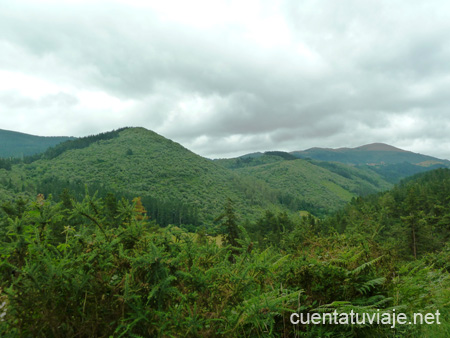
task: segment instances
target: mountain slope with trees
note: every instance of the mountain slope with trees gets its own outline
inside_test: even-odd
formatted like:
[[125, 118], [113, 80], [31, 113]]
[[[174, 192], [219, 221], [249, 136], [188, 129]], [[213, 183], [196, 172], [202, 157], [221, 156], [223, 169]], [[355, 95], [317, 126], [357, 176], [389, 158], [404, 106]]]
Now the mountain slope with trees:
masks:
[[279, 191], [280, 202], [291, 207], [291, 209], [312, 211], [315, 215], [322, 215], [342, 207], [355, 197], [389, 189], [391, 185], [378, 174], [365, 168], [357, 168], [342, 164], [336, 163], [298, 159], [288, 153], [280, 152], [267, 152], [258, 156], [238, 157], [240, 158], [219, 160], [215, 162], [233, 170], [240, 175], [255, 178], [267, 184], [272, 188]]
[[[196, 221], [212, 221], [220, 211], [220, 207], [228, 197], [234, 201], [243, 215], [251, 215], [259, 208], [277, 205], [275, 193], [265, 185], [254, 185], [251, 179], [242, 179], [235, 173], [193, 153], [178, 144], [144, 128], [125, 128], [120, 130], [67, 142], [50, 149], [43, 153], [14, 166], [10, 176], [18, 192], [32, 190], [28, 185], [34, 185], [34, 193], [39, 193], [59, 195], [65, 187], [84, 195], [84, 184], [94, 191], [119, 193], [127, 197], [142, 196], [142, 201], [150, 207], [156, 200], [162, 207], [156, 213], [166, 213], [165, 217], [173, 220], [188, 216], [181, 214], [181, 209], [194, 210], [199, 217], [194, 217]], [[3, 182], [8, 182], [6, 170]], [[193, 223], [187, 220], [179, 220], [183, 223]]]
[[298, 158], [307, 158], [330, 162], [336, 162], [369, 169], [380, 175], [387, 181], [391, 183], [397, 183], [403, 178], [419, 173], [441, 168], [450, 167], [450, 161], [403, 150], [392, 146], [381, 143], [375, 143], [353, 148], [339, 148], [335, 149], [327, 148], [313, 148], [302, 151], [296, 151], [289, 153]]
[[0, 158], [10, 158], [8, 157], [20, 158], [43, 152], [49, 148], [68, 140], [74, 139], [74, 137], [67, 137], [63, 136], [59, 137], [49, 137], [37, 136], [6, 130], [0, 129]]
[[[206, 221], [209, 225], [220, 212], [220, 206], [229, 198], [234, 201], [241, 217], [253, 219], [269, 208], [293, 212], [306, 210], [320, 217], [342, 207], [355, 197], [389, 189], [395, 182], [403, 177], [404, 173], [415, 174], [421, 166], [410, 164], [391, 164], [399, 168], [391, 172], [387, 166], [360, 166], [308, 159], [299, 159], [291, 153], [273, 151], [235, 158], [211, 161], [195, 154], [180, 145], [144, 128], [124, 128], [114, 131], [68, 141], [47, 149], [44, 153], [13, 161], [4, 160], [0, 165], [0, 189], [11, 192], [3, 195], [3, 200], [11, 199], [11, 193], [32, 195], [37, 193], [52, 194], [58, 199], [66, 188], [76, 194], [78, 199], [83, 198], [86, 184], [91, 191], [98, 191], [104, 197], [108, 192], [128, 198], [140, 197], [149, 214], [161, 224], [197, 224]], [[359, 147], [359, 152], [372, 152], [409, 153], [398, 149], [382, 145]]]

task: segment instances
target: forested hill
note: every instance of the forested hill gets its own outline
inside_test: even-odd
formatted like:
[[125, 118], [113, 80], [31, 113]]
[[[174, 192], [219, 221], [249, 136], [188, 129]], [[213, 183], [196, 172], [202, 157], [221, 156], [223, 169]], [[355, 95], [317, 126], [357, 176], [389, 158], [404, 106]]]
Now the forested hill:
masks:
[[140, 196], [150, 214], [161, 224], [178, 223], [198, 224], [204, 221], [212, 221], [220, 212], [227, 199], [232, 198], [241, 214], [249, 216], [271, 206], [281, 208], [275, 193], [267, 185], [256, 183], [250, 179], [240, 177], [235, 173], [214, 163], [210, 160], [197, 155], [176, 143], [144, 128], [125, 128], [119, 130], [63, 143], [32, 159], [31, 163], [24, 163], [13, 166], [12, 170], [3, 172], [3, 182], [12, 186], [17, 191], [58, 195], [66, 188], [83, 197], [85, 184], [92, 191], [98, 190], [103, 194], [110, 192], [131, 198]]
[[378, 174], [366, 168], [357, 168], [342, 164], [299, 159], [286, 152], [268, 152], [232, 159], [215, 160], [216, 162], [232, 170], [240, 175], [255, 178], [282, 192], [281, 196], [284, 204], [291, 205], [293, 209], [311, 211], [317, 215], [322, 215], [340, 208], [349, 202], [352, 198], [389, 189], [391, 185]]
[[0, 157], [6, 158], [13, 157], [19, 158], [32, 155], [43, 152], [49, 148], [68, 140], [75, 139], [72, 137], [67, 137], [63, 136], [59, 137], [48, 137], [36, 136], [23, 133], [0, 129]]
[[[269, 156], [274, 155], [282, 158], [286, 160], [291, 160], [297, 158], [309, 160], [314, 162], [320, 166], [337, 169], [339, 163], [359, 169], [367, 170], [374, 172], [380, 176], [386, 181], [393, 184], [397, 183], [404, 178], [419, 173], [441, 168], [450, 167], [450, 161], [407, 151], [388, 145], [381, 143], [375, 143], [353, 148], [340, 148], [336, 149], [326, 148], [313, 148], [302, 151], [294, 151], [289, 153], [279, 151], [277, 152], [253, 153], [241, 156], [235, 159], [217, 160], [223, 165], [232, 169], [237, 169], [243, 167], [253, 166], [269, 162]], [[342, 172], [342, 167], [338, 170]]]

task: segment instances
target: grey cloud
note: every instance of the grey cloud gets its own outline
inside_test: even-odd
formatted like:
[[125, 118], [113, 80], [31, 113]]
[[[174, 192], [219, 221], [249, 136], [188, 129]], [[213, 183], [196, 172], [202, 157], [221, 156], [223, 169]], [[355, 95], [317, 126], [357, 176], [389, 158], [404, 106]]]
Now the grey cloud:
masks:
[[35, 99], [29, 97], [21, 94], [19, 92], [12, 90], [0, 92], [0, 104], [10, 109], [19, 108], [26, 108], [30, 109], [45, 108], [53, 107], [64, 108], [70, 108], [78, 104], [79, 100], [74, 96], [67, 93], [61, 92], [54, 94], [48, 95]]

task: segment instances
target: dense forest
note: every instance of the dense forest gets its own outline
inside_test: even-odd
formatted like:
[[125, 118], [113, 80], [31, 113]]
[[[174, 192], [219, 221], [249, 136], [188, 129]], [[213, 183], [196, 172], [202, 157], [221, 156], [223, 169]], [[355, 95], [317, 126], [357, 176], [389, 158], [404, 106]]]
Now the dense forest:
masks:
[[[0, 169], [0, 336], [7, 337], [444, 337], [450, 336], [450, 169], [437, 169], [405, 179], [390, 189], [367, 191], [358, 197], [353, 179], [372, 187], [389, 185], [373, 172], [336, 164], [297, 159], [275, 152], [259, 157], [257, 165], [248, 159], [236, 166], [236, 160], [220, 164], [201, 158], [158, 136], [140, 130], [124, 129], [114, 135], [67, 144], [50, 159], [43, 155], [30, 163], [12, 163], [9, 169]], [[321, 314], [335, 312], [342, 314], [359, 313], [378, 314], [405, 313], [410, 319], [414, 313], [440, 313], [440, 324], [390, 325], [376, 324], [308, 325], [291, 323], [291, 314]], [[317, 188], [322, 185], [344, 195], [340, 187], [347, 187], [349, 204], [325, 213], [308, 212], [303, 206], [280, 202], [280, 191], [286, 191], [293, 196], [300, 183], [283, 181], [283, 176], [297, 179], [310, 189], [322, 191], [325, 201], [330, 198], [329, 190]], [[150, 168], [143, 156], [154, 158]], [[170, 155], [168, 163], [161, 159], [162, 153]], [[140, 147], [130, 141], [137, 136]], [[124, 166], [129, 162], [135, 164], [133, 169]], [[102, 180], [100, 170], [107, 171]], [[306, 182], [306, 175], [314, 184]]]

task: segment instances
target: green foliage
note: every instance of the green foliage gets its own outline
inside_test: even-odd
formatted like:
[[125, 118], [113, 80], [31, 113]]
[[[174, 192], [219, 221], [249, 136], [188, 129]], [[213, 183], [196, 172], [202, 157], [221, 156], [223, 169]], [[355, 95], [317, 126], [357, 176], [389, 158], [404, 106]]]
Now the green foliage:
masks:
[[[332, 169], [320, 166], [316, 163], [300, 159], [292, 161], [286, 160], [254, 166], [243, 167], [235, 170], [237, 173], [261, 180], [277, 192], [278, 202], [291, 210], [307, 210], [316, 215], [323, 215], [342, 207], [353, 198], [361, 194], [373, 193], [391, 187], [388, 183], [372, 172], [360, 170], [336, 163], [333, 168], [339, 167], [341, 172], [335, 173], [336, 169]], [[348, 175], [341, 175], [344, 170]]]
[[402, 179], [420, 173], [445, 167], [447, 166], [443, 164], [436, 164], [428, 166], [423, 166], [412, 164], [408, 162], [404, 162], [402, 163], [398, 163], [385, 165], [369, 166], [367, 168], [374, 171], [379, 174], [389, 182], [394, 183], [398, 183]]
[[[147, 211], [148, 216], [162, 226], [166, 226], [170, 224], [179, 225], [201, 224], [196, 208], [185, 203], [174, 197], [169, 200], [144, 195], [141, 199], [142, 204]], [[86, 185], [80, 180], [71, 181], [58, 179], [58, 177], [50, 176], [37, 182], [36, 190], [46, 196], [52, 194], [55, 201], [67, 201], [64, 203], [70, 203], [67, 198], [67, 194], [70, 192], [71, 197], [80, 202], [85, 196]], [[96, 191], [99, 197], [108, 198], [110, 204], [110, 208], [114, 209], [114, 199], [120, 198], [133, 199], [135, 195], [129, 192], [119, 192], [109, 188], [103, 184], [93, 183], [89, 185], [89, 191]]]
[[12, 161], [7, 159], [0, 158], [0, 169], [11, 170], [11, 167]]
[[[19, 219], [8, 219], [8, 232], [2, 239], [0, 272], [2, 295], [6, 299], [7, 311], [0, 328], [2, 335], [20, 335], [38, 337], [113, 336], [201, 336], [272, 335], [298, 295], [289, 289], [275, 290], [278, 255], [271, 254], [270, 258], [256, 254], [237, 255], [235, 265], [228, 262], [229, 251], [209, 241], [203, 245], [196, 245], [190, 235], [176, 228], [159, 229], [139, 218], [133, 206], [123, 202], [116, 217], [116, 224], [108, 225], [104, 201], [87, 196], [84, 201], [76, 204], [68, 217], [79, 220], [75, 227], [64, 227], [61, 238], [54, 237], [54, 231], [63, 216], [61, 205], [42, 200], [30, 203]], [[271, 275], [262, 275], [261, 271], [267, 271]]]
[[122, 128], [110, 132], [100, 133], [101, 134], [92, 135], [71, 140], [65, 142], [48, 149], [43, 153], [41, 157], [47, 159], [51, 159], [55, 158], [65, 152], [69, 150], [77, 149], [81, 149], [85, 148], [94, 143], [101, 141], [113, 139], [118, 137], [120, 132], [128, 128]]
[[[341, 236], [323, 238], [311, 236], [300, 244], [292, 242], [288, 253], [269, 247], [262, 250], [252, 244], [244, 228], [232, 251], [208, 237], [201, 239], [176, 227], [160, 228], [142, 217], [142, 207], [124, 199], [118, 200], [109, 195], [104, 200], [87, 194], [82, 202], [77, 202], [68, 195], [69, 203], [56, 203], [39, 195], [34, 202], [13, 204], [1, 220], [1, 227], [7, 229], [1, 235], [2, 244], [0, 248], [1, 299], [5, 302], [6, 311], [0, 324], [1, 336], [66, 337], [126, 336], [247, 337], [304, 336], [349, 334], [362, 334], [375, 328], [365, 327], [293, 326], [288, 319], [292, 312], [319, 312], [337, 308], [341, 311], [372, 310], [376, 307], [387, 310], [392, 303], [388, 291], [394, 288], [389, 277], [392, 265], [379, 247], [360, 243], [357, 239]], [[223, 219], [236, 225], [231, 202], [225, 208]], [[285, 222], [285, 214], [272, 215], [266, 213], [267, 222], [274, 218]], [[389, 333], [389, 328], [376, 328], [378, 332]]]
[[418, 258], [427, 253], [442, 249], [450, 238], [450, 208], [448, 204], [450, 193], [450, 169], [439, 169], [437, 170], [421, 174], [413, 179], [403, 181], [392, 190], [379, 195], [356, 199], [346, 208], [323, 222], [323, 231], [332, 226], [341, 232], [353, 233], [358, 232], [371, 239], [383, 244], [390, 249], [394, 250], [404, 258]]
[[431, 255], [425, 260], [419, 260], [402, 265], [393, 279], [392, 288], [392, 292], [396, 304], [401, 303], [405, 305], [405, 311], [411, 318], [414, 313], [434, 313], [438, 310], [441, 315], [440, 319], [441, 325], [425, 325], [422, 327], [413, 326], [407, 330], [403, 327], [398, 328], [399, 334], [411, 334], [411, 336], [436, 337], [448, 337], [450, 333], [450, 274], [426, 262], [435, 258]]
[[[7, 158], [21, 158], [43, 152], [47, 149], [67, 140], [74, 139], [71, 137], [42, 137], [0, 129], [0, 157]], [[2, 161], [0, 158], [0, 169], [2, 168]]]
[[263, 208], [277, 204], [272, 189], [252, 179], [241, 177], [227, 169], [220, 166], [187, 150], [180, 145], [143, 128], [126, 128], [108, 133], [87, 137], [64, 143], [44, 153], [39, 159], [13, 166], [11, 173], [5, 176], [22, 176], [16, 181], [34, 185], [34, 193], [53, 194], [56, 198], [64, 188], [68, 188], [76, 193], [87, 185], [91, 191], [98, 191], [103, 196], [109, 192], [129, 198], [140, 196], [150, 216], [162, 224], [189, 224], [207, 223], [212, 225], [214, 218], [220, 211], [228, 196], [233, 199], [239, 214], [255, 220]]
[[233, 209], [233, 204], [232, 200], [228, 198], [224, 208], [224, 212], [218, 216], [215, 220], [215, 222], [223, 222], [219, 225], [224, 229], [221, 231], [224, 235], [225, 244], [230, 245], [235, 248], [239, 246], [238, 240], [239, 238], [239, 232], [236, 215]]
[[270, 246], [282, 247], [288, 234], [294, 229], [294, 223], [286, 212], [280, 212], [276, 214], [269, 210], [266, 210], [265, 214], [254, 223], [247, 224], [247, 227], [254, 240], [258, 242], [259, 246], [264, 248]]

